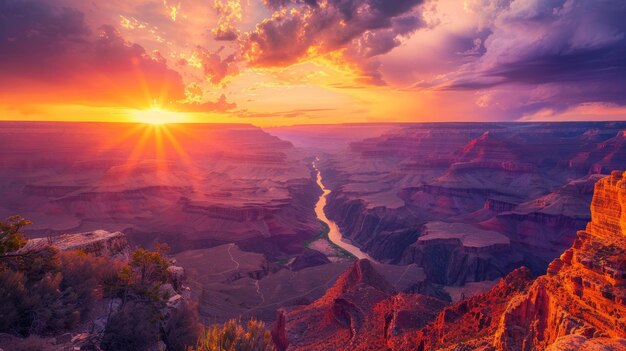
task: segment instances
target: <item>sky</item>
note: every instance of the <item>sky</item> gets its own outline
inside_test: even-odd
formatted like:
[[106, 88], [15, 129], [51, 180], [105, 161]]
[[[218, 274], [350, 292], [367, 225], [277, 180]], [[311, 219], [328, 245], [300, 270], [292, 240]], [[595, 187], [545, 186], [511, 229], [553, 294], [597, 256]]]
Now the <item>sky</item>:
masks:
[[626, 120], [626, 0], [193, 0], [0, 0], [0, 120], [184, 122], [250, 123], [261, 126], [362, 122]]

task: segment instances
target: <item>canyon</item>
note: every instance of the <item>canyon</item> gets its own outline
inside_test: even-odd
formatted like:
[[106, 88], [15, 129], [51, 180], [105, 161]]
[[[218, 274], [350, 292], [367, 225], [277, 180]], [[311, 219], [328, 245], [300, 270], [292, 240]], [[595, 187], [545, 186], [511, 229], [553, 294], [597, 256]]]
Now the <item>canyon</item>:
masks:
[[34, 123], [1, 122], [0, 131], [0, 217], [18, 213], [34, 222], [28, 229], [29, 236], [37, 237], [101, 229], [124, 232], [135, 245], [149, 246], [156, 241], [168, 242], [174, 251], [213, 246], [235, 242], [249, 249], [275, 257], [300, 251], [305, 241], [320, 230], [313, 209], [319, 190], [312, 179], [308, 165], [301, 162], [297, 150], [290, 144], [249, 125], [195, 125], [191, 127], [172, 125], [167, 127], [136, 124], [102, 123]]
[[[336, 222], [344, 237], [374, 259], [381, 262], [402, 265], [413, 263], [424, 268], [430, 282], [446, 286], [458, 296], [460, 290], [474, 291], [480, 282], [485, 289], [520, 265], [527, 266], [534, 275], [543, 273], [549, 263], [571, 245], [579, 231], [590, 218], [589, 206], [595, 182], [605, 174], [626, 164], [625, 122], [588, 122], [578, 123], [431, 123], [385, 126], [377, 136], [347, 143], [338, 141], [354, 127], [350, 125], [335, 127], [333, 131], [311, 127], [313, 135], [326, 135], [313, 140], [299, 140], [302, 150], [320, 158], [317, 164], [330, 191], [326, 213], [329, 219]], [[290, 132], [288, 126], [268, 131], [288, 140], [305, 128], [301, 126]], [[315, 144], [321, 140], [327, 142], [322, 145]]]
[[[264, 128], [234, 124], [156, 126], [112, 123], [82, 123], [0, 122], [0, 217], [19, 214], [35, 222], [26, 229], [33, 244], [51, 242], [63, 245], [67, 233], [120, 233], [131, 247], [151, 247], [160, 241], [170, 244], [173, 263], [184, 268], [190, 295], [198, 303], [202, 321], [214, 323], [252, 318], [276, 324], [275, 337], [280, 346], [295, 350], [317, 350], [336, 343], [355, 350], [370, 344], [398, 350], [423, 343], [425, 349], [452, 347], [441, 344], [442, 334], [433, 323], [441, 319], [441, 329], [458, 314], [467, 327], [488, 339], [486, 350], [495, 345], [496, 319], [503, 318], [510, 297], [530, 294], [537, 277], [567, 264], [555, 260], [583, 239], [579, 233], [593, 217], [592, 195], [612, 169], [623, 169], [626, 164], [626, 122], [562, 123], [453, 123], [377, 124]], [[546, 348], [557, 339], [535, 330], [527, 343]], [[596, 333], [587, 332], [559, 341], [565, 345], [597, 342], [580, 339]], [[537, 287], [524, 305], [529, 306], [545, 293]], [[319, 329], [304, 330], [313, 321], [324, 321]], [[485, 300], [498, 307], [482, 313]], [[519, 307], [516, 313], [523, 314], [536, 307]], [[480, 344], [477, 338], [456, 343]], [[588, 284], [608, 284], [599, 280]]]
[[616, 172], [596, 182], [591, 209], [591, 219], [585, 230], [578, 231], [574, 244], [550, 263], [546, 274], [534, 279], [526, 267], [515, 269], [489, 290], [447, 306], [444, 301], [422, 294], [409, 294], [398, 291], [379, 273], [371, 262], [365, 259], [356, 261], [321, 298], [310, 305], [283, 309], [279, 311], [273, 334], [279, 350], [451, 350], [520, 351], [543, 350], [625, 350], [626, 344], [626, 173]]

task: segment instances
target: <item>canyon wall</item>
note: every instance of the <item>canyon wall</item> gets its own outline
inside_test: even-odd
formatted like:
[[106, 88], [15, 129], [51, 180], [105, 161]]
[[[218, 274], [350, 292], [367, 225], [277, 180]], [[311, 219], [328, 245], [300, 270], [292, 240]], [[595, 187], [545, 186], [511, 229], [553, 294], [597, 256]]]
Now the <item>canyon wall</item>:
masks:
[[489, 290], [447, 306], [445, 302], [432, 297], [419, 294], [397, 294], [368, 261], [357, 261], [322, 298], [307, 306], [281, 310], [274, 328], [274, 337], [280, 350], [365, 350], [369, 349], [414, 350], [482, 351], [588, 350], [620, 351], [626, 348], [626, 173], [614, 172], [596, 183], [591, 208], [591, 219], [585, 230], [580, 230], [572, 246], [550, 263], [546, 274], [533, 280], [530, 270], [523, 267], [514, 270]]
[[[323, 151], [319, 165], [327, 185], [332, 189], [326, 210], [328, 217], [338, 223], [344, 235], [377, 260], [395, 264], [417, 263], [425, 268], [431, 281], [454, 286], [501, 277], [520, 265], [525, 265], [535, 274], [542, 274], [550, 262], [573, 243], [577, 231], [583, 228], [590, 218], [589, 206], [595, 182], [612, 169], [623, 167], [626, 151], [625, 123], [610, 123], [521, 124], [489, 123], [470, 124], [462, 123], [400, 125], [380, 136], [358, 141], [331, 151]], [[448, 234], [449, 240], [444, 240], [443, 232], [436, 241], [419, 239], [430, 224], [437, 222], [449, 223], [451, 228], [462, 224], [468, 233], [496, 232], [507, 238], [509, 243], [497, 245], [464, 245], [452, 229]]]
[[293, 145], [250, 125], [220, 124], [155, 126], [118, 123], [76, 123], [0, 122], [0, 217], [19, 214], [33, 222], [26, 230], [29, 237], [43, 237], [68, 232], [85, 232], [103, 228], [126, 233], [133, 244], [149, 246], [156, 241], [168, 242], [175, 252], [193, 248], [208, 247], [237, 241], [247, 249], [262, 252], [273, 258], [301, 252], [304, 242], [320, 230], [313, 208], [320, 191], [311, 177], [311, 170]]

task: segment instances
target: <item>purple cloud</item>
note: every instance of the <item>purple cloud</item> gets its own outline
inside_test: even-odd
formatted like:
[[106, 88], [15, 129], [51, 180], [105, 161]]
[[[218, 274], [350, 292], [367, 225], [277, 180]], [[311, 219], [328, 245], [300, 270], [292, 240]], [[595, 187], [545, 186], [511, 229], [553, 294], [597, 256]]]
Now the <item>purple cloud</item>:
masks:
[[529, 1], [514, 1], [489, 7], [493, 13], [483, 15], [492, 21], [488, 26], [488, 36], [480, 43], [485, 46], [478, 51], [478, 58], [433, 84], [447, 90], [483, 90], [482, 95], [501, 95], [498, 91], [510, 91], [503, 85], [516, 85], [518, 98], [508, 112], [510, 117], [516, 118], [545, 109], [560, 111], [586, 102], [603, 102], [626, 105], [626, 96], [623, 92], [626, 79], [626, 2], [617, 1], [533, 0]]

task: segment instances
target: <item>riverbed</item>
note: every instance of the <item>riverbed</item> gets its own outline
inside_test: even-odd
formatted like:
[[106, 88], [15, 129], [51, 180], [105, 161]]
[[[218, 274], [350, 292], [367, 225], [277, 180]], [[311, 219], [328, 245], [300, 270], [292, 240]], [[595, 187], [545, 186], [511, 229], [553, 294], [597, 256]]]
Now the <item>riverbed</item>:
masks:
[[331, 191], [325, 187], [322, 181], [322, 177], [320, 172], [317, 168], [315, 161], [313, 165], [317, 175], [317, 183], [323, 192], [315, 206], [315, 211], [317, 218], [328, 225], [329, 229], [328, 238], [332, 242], [359, 259], [365, 258], [375, 262], [370, 256], [363, 252], [357, 247], [343, 240], [342, 234], [337, 224], [333, 220], [328, 219], [324, 211], [327, 202], [327, 198]]

